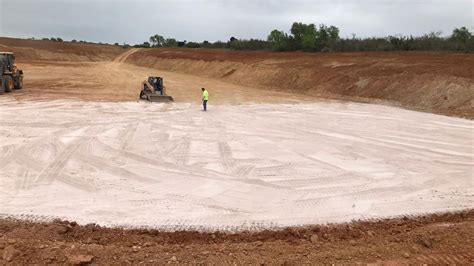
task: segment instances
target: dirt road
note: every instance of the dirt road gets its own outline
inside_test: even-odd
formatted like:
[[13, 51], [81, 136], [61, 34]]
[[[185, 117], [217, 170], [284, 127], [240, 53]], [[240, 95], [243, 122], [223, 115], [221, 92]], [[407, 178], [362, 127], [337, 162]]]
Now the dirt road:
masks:
[[129, 50], [120, 55], [113, 60], [113, 62], [118, 63], [124, 63], [128, 58], [128, 57], [137, 52], [140, 51], [140, 48], [133, 48]]

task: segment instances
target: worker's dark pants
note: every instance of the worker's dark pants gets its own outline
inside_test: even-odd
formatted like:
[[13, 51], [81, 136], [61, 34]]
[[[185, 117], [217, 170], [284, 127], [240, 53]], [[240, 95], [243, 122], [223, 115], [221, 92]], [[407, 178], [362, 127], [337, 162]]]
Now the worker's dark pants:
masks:
[[206, 111], [207, 109], [207, 100], [203, 100], [203, 110]]

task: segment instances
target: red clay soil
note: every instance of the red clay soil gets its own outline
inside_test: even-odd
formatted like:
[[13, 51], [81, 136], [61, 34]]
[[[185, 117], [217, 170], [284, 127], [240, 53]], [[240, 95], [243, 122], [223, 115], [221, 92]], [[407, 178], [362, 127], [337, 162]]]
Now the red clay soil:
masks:
[[407, 217], [374, 221], [360, 221], [347, 224], [284, 229], [280, 231], [244, 232], [232, 234], [188, 232], [163, 232], [152, 230], [131, 230], [104, 228], [94, 225], [80, 226], [73, 222], [33, 223], [4, 219], [0, 221], [0, 256], [0, 264], [62, 264], [66, 263], [79, 264], [137, 264], [141, 263], [152, 264], [178, 263], [183, 264], [278, 264], [291, 265], [295, 264], [360, 263], [382, 262], [388, 264], [472, 264], [474, 260], [472, 249], [474, 242], [474, 209], [456, 213], [415, 217]]
[[471, 102], [474, 94], [474, 54], [406, 52], [325, 53], [308, 53], [242, 52], [223, 50], [185, 49], [143, 49], [128, 58], [127, 62], [137, 65], [218, 79], [233, 83], [265, 89], [285, 91], [297, 94], [364, 102], [380, 102], [412, 109], [449, 115], [474, 118]]
[[0, 51], [7, 51], [16, 53], [17, 62], [28, 62], [41, 60], [44, 61], [80, 61], [84, 62], [91, 61], [110, 61], [127, 50], [119, 46], [80, 43], [60, 42], [37, 40], [29, 40], [10, 38], [0, 37]]

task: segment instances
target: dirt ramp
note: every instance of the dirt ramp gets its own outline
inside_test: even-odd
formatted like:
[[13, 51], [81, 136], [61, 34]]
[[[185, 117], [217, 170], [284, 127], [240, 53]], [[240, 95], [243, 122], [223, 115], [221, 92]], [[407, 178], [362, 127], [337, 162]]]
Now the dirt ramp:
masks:
[[474, 91], [474, 55], [466, 54], [418, 53], [398, 53], [386, 52], [330, 54], [284, 53], [258, 52], [241, 52], [210, 50], [182, 49], [145, 49], [128, 57], [127, 62], [142, 66], [223, 80], [228, 82], [265, 89], [287, 91], [298, 94], [361, 101], [377, 102], [384, 101], [407, 108], [442, 114], [473, 118], [471, 102]]
[[15, 52], [18, 62], [39, 61], [53, 61], [86, 62], [111, 61], [126, 50], [118, 46], [79, 43], [59, 42], [36, 40], [27, 40], [10, 38], [0, 37], [0, 50]]

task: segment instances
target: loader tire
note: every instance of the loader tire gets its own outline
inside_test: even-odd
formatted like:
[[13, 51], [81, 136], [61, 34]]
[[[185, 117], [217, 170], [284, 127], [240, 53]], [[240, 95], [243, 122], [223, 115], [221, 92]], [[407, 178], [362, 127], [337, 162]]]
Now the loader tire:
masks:
[[5, 92], [11, 92], [13, 90], [14, 86], [14, 82], [12, 77], [8, 75], [4, 75], [6, 76], [3, 76]]
[[15, 89], [19, 89], [18, 90], [23, 88], [23, 78], [22, 76], [18, 76], [18, 80], [15, 85]]
[[2, 78], [0, 81], [0, 95], [2, 95], [5, 91], [4, 81]]

